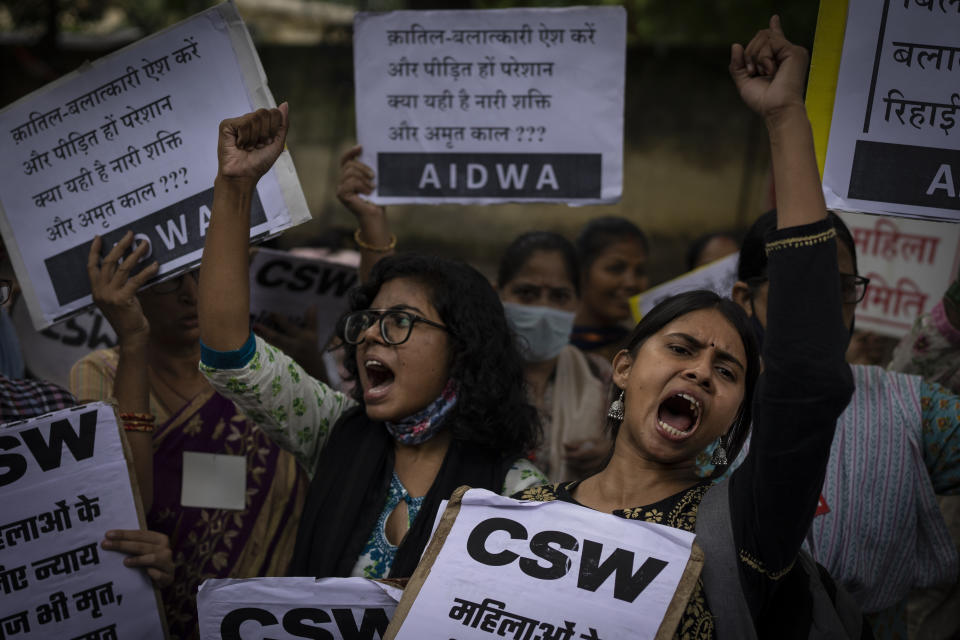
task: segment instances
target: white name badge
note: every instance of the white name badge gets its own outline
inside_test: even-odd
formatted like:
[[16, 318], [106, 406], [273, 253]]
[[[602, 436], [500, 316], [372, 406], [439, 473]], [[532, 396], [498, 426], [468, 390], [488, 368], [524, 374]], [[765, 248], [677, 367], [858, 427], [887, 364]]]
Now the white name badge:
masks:
[[181, 506], [188, 507], [240, 510], [245, 509], [246, 485], [246, 457], [240, 456], [184, 451], [183, 456], [183, 466], [181, 496]]

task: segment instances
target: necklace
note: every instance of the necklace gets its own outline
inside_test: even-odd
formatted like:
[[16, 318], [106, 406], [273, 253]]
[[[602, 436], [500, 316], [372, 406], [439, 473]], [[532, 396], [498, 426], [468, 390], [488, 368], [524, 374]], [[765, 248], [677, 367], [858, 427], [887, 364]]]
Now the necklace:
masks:
[[[161, 375], [159, 370], [152, 365], [148, 365], [148, 369], [156, 380], [162, 383], [164, 387], [174, 394], [182, 403], [184, 405], [190, 402], [192, 398], [196, 396], [196, 393], [191, 396], [186, 395], [182, 393], [176, 388], [166, 379]], [[209, 386], [205, 379], [203, 381], [203, 386], [205, 387]]]

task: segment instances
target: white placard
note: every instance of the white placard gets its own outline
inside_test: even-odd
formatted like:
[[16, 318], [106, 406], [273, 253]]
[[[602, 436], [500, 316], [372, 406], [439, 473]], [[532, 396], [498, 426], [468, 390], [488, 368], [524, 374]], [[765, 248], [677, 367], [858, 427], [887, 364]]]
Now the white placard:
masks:
[[181, 506], [199, 508], [235, 510], [239, 511], [245, 509], [247, 492], [247, 461], [244, 455], [215, 454], [203, 452], [183, 451], [183, 462], [181, 484]]
[[637, 520], [628, 520], [562, 501], [524, 502], [502, 497], [485, 490], [471, 489], [463, 496], [457, 516], [417, 595], [407, 587], [401, 609], [415, 596], [395, 637], [399, 640], [420, 640], [427, 638], [488, 639], [492, 637], [550, 637], [574, 639], [654, 638], [673, 598], [691, 556], [694, 533]]
[[860, 274], [871, 279], [865, 297], [856, 308], [856, 327], [900, 338], [908, 332], [919, 315], [930, 311], [941, 299], [960, 267], [960, 225], [955, 224], [841, 212], [841, 216], [853, 235], [857, 250], [858, 269]]
[[623, 7], [580, 7], [561, 9], [521, 9], [445, 11], [398, 11], [381, 14], [357, 13], [354, 24], [354, 57], [358, 140], [363, 147], [361, 160], [376, 170], [376, 189], [371, 198], [375, 203], [484, 203], [508, 201], [556, 201], [582, 204], [617, 201], [621, 195], [626, 29], [626, 13]]
[[823, 180], [827, 206], [835, 209], [960, 221], [960, 82], [960, 4], [955, 0], [850, 0]]
[[727, 298], [731, 296], [732, 289], [737, 280], [737, 269], [739, 257], [739, 252], [703, 266], [635, 296], [630, 299], [631, 311], [635, 320], [638, 321], [655, 306], [668, 297], [685, 292], [700, 289], [706, 289], [714, 292], [723, 297]]
[[4, 449], [0, 487], [4, 495], [0, 521], [0, 629], [9, 639], [17, 636], [43, 638], [164, 638], [156, 594], [145, 571], [123, 566], [124, 554], [100, 548], [105, 532], [112, 529], [140, 529], [128, 469], [113, 408], [103, 403], [95, 403], [0, 427], [0, 449]]
[[68, 319], [39, 331], [34, 328], [25, 304], [19, 302], [14, 306], [11, 316], [19, 339], [25, 365], [34, 377], [69, 388], [69, 374], [73, 365], [92, 351], [117, 346], [117, 339], [113, 329], [97, 308], [90, 308]]
[[318, 335], [322, 346], [326, 345], [341, 315], [347, 310], [349, 302], [347, 294], [358, 282], [358, 273], [356, 268], [339, 263], [294, 255], [288, 252], [265, 249], [259, 249], [252, 260], [250, 267], [250, 312], [252, 321], [270, 325], [270, 315], [274, 313], [298, 325], [303, 323], [306, 311], [312, 307], [316, 309]]
[[[35, 326], [40, 329], [92, 304], [86, 266], [90, 243], [95, 234], [104, 234], [104, 253], [129, 230], [151, 243], [151, 255], [143, 262], [160, 261], [162, 279], [199, 263], [212, 203], [219, 121], [274, 104], [254, 48], [234, 6], [227, 2], [85, 66], [0, 111], [0, 133], [5, 139], [0, 169], [7, 178], [0, 185], [0, 226]], [[269, 234], [310, 218], [289, 154], [285, 153], [260, 183], [252, 206], [251, 237]]]
[[382, 638], [403, 591], [385, 584], [362, 578], [327, 578], [291, 577], [287, 578], [209, 579], [200, 585], [197, 600], [201, 640], [237, 640], [266, 637], [278, 640], [292, 640], [306, 637], [333, 640], [375, 640]]

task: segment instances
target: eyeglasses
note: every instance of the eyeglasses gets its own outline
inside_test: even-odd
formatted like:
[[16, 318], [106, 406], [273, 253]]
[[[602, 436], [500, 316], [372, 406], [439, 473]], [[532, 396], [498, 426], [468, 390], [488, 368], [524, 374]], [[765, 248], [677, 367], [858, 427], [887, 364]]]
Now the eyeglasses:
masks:
[[381, 310], [371, 309], [351, 312], [345, 317], [343, 327], [343, 340], [349, 344], [354, 345], [360, 344], [363, 340], [363, 335], [374, 322], [379, 322], [380, 335], [386, 344], [393, 345], [403, 344], [409, 339], [413, 326], [419, 322], [441, 329], [452, 334], [448, 327], [407, 311], [395, 309]]
[[859, 303], [864, 298], [870, 279], [856, 275], [840, 273], [842, 298], [844, 303], [853, 304]]
[[187, 273], [171, 279], [155, 284], [147, 289], [149, 292], [157, 294], [167, 294], [179, 291], [183, 283], [185, 277], [191, 277], [195, 283], [199, 283], [199, 270], [196, 269]]
[[[868, 278], [857, 275], [851, 274], [840, 273], [840, 277], [842, 301], [845, 304], [857, 304], [863, 299], [870, 281]], [[768, 281], [767, 276], [757, 276], [746, 279], [746, 283], [752, 288], [762, 285]]]
[[12, 293], [12, 281], [5, 279], [0, 279], [0, 304], [4, 304], [9, 300]]

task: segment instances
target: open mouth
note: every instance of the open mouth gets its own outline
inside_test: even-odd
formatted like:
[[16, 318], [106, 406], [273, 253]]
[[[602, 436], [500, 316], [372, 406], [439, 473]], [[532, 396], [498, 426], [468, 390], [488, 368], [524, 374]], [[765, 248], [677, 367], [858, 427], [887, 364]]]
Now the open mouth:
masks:
[[699, 423], [701, 412], [700, 402], [696, 398], [684, 393], [679, 393], [665, 399], [660, 405], [657, 418], [661, 432], [669, 438], [675, 440], [682, 440], [692, 435]]
[[377, 394], [385, 391], [393, 383], [395, 376], [391, 369], [380, 361], [375, 359], [367, 359], [364, 363], [364, 370], [368, 383], [367, 394], [377, 395]]

